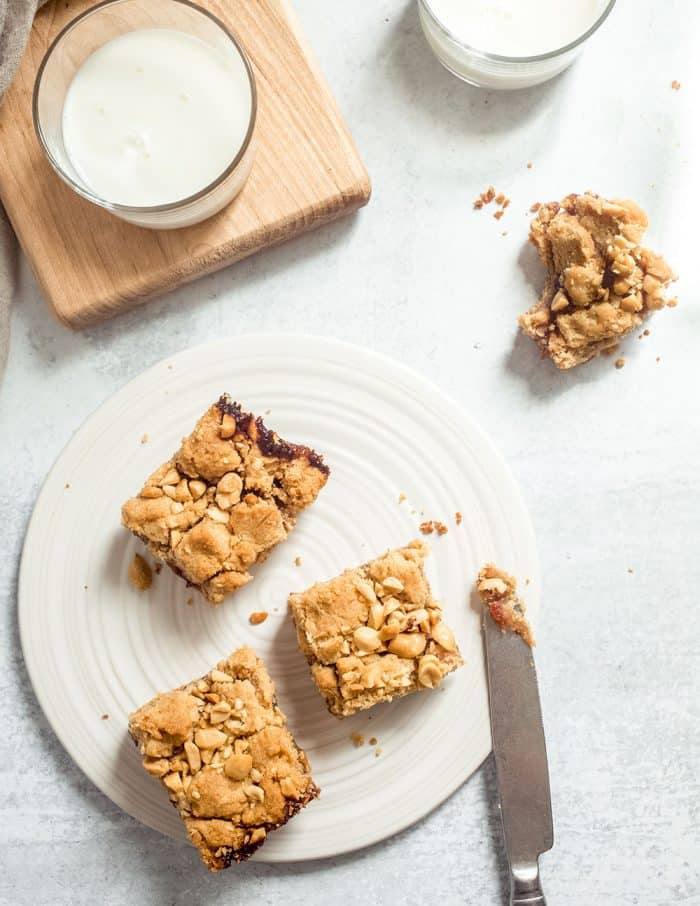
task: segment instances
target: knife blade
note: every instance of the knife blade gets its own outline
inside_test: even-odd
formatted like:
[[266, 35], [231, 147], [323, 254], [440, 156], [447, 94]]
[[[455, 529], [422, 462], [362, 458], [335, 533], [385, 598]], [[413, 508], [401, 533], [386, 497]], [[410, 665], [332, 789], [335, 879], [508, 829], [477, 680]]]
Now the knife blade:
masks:
[[547, 906], [540, 886], [538, 857], [553, 847], [553, 828], [547, 755], [535, 667], [532, 649], [514, 632], [503, 632], [484, 607], [483, 626], [486, 654], [492, 737], [503, 828], [511, 875], [511, 906]]

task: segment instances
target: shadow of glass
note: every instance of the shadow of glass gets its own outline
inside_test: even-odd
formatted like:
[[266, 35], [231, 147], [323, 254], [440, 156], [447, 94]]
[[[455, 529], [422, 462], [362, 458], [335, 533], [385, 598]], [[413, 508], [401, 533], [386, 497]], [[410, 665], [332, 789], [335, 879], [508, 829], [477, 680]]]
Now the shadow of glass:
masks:
[[[139, 372], [165, 356], [197, 342], [193, 326], [209, 308], [213, 311], [212, 318], [220, 322], [221, 317], [214, 304], [222, 290], [222, 281], [226, 281], [225, 292], [239, 292], [267, 281], [273, 282], [282, 273], [294, 270], [295, 264], [301, 260], [306, 264], [347, 242], [359, 223], [360, 211], [305, 234], [296, 237], [216, 272], [202, 276], [194, 282], [140, 305], [101, 324], [76, 332], [62, 325], [49, 315], [37, 284], [24, 258], [20, 262], [16, 298], [13, 304], [13, 330], [25, 332], [35, 354], [37, 366], [48, 370], [57, 363], [82, 357], [88, 349], [103, 360], [102, 371], [111, 372], [123, 382], [130, 376], [124, 374], [124, 358], [119, 353], [119, 349], [142, 349], [143, 355], [137, 359]], [[211, 336], [211, 321], [203, 321], [201, 339]], [[265, 317], [265, 309], [260, 305], [259, 317]], [[177, 336], [182, 336], [182, 345], [177, 347]], [[250, 308], [240, 313], [250, 315]], [[257, 329], [249, 323], [248, 330]]]
[[554, 88], [560, 81], [566, 79], [566, 72], [547, 83], [518, 91], [496, 91], [476, 87], [460, 80], [443, 67], [431, 49], [422, 31], [416, 2], [411, 2], [405, 6], [387, 34], [383, 51], [383, 61], [385, 73], [411, 108], [428, 117], [431, 129], [443, 131], [451, 140], [460, 135], [479, 137], [514, 131], [520, 123], [546, 113], [548, 119], [555, 120], [559, 106], [565, 103], [565, 93]]

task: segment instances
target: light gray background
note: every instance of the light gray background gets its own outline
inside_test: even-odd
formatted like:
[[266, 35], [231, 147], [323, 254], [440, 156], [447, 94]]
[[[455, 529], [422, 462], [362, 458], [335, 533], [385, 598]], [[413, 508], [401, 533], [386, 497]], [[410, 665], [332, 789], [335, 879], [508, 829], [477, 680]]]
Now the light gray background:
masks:
[[[374, 199], [360, 215], [233, 267], [101, 327], [74, 335], [51, 320], [25, 264], [13, 318], [10, 362], [0, 392], [0, 605], [3, 623], [0, 686], [0, 902], [4, 904], [323, 904], [329, 903], [500, 904], [504, 878], [492, 760], [444, 805], [412, 829], [367, 851], [325, 862], [279, 866], [248, 864], [209, 878], [192, 851], [140, 826], [98, 792], [68, 758], [37, 707], [22, 661], [16, 625], [16, 576], [25, 528], [41, 481], [61, 448], [87, 415], [130, 378], [162, 357], [210, 338], [239, 335], [263, 330], [319, 333], [368, 345], [418, 369], [455, 397], [486, 427], [511, 464], [533, 514], [543, 566], [544, 596], [537, 655], [551, 764], [556, 844], [541, 866], [550, 906], [700, 904], [700, 678], [697, 625], [700, 430], [698, 425], [697, 178], [698, 63], [700, 9], [693, 0], [621, 0], [610, 21], [573, 69], [550, 85], [514, 94], [483, 92], [461, 84], [439, 66], [421, 37], [415, 9], [407, 0], [343, 3], [297, 0], [297, 9], [374, 180]], [[650, 243], [668, 256], [681, 275], [679, 308], [655, 316], [649, 338], [627, 340], [623, 371], [607, 359], [559, 374], [516, 331], [516, 315], [530, 303], [542, 276], [526, 243], [529, 204], [586, 189], [638, 199], [651, 216]], [[471, 200], [491, 182], [513, 200], [500, 224], [486, 211], [472, 212]]]

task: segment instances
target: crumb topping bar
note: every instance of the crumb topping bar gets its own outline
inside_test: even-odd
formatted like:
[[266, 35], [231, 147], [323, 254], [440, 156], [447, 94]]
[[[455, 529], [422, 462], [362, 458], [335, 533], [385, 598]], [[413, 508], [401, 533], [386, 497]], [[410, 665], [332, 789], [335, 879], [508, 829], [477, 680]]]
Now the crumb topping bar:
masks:
[[197, 588], [211, 604], [221, 603], [226, 595], [251, 581], [250, 566], [265, 559], [273, 547], [284, 539], [295, 525], [297, 514], [312, 504], [330, 475], [322, 457], [310, 448], [286, 442], [265, 426], [262, 419], [244, 411], [226, 395], [208, 409], [174, 456], [151, 475], [137, 497], [127, 500], [122, 509], [123, 524], [146, 543], [152, 553]]
[[518, 633], [530, 647], [534, 647], [535, 641], [531, 628], [524, 614], [526, 609], [524, 602], [516, 593], [516, 581], [514, 577], [499, 569], [494, 564], [487, 564], [480, 572], [477, 579], [477, 590], [482, 601], [489, 609], [490, 614], [495, 623], [501, 628], [502, 632], [509, 630]]
[[633, 201], [610, 201], [588, 193], [581, 195], [570, 194], [560, 202], [541, 205], [530, 229], [530, 238], [547, 270], [545, 288], [539, 301], [520, 317], [519, 323], [524, 332], [538, 343], [544, 355], [550, 357], [558, 368], [567, 369], [588, 361], [603, 352], [613, 350], [621, 338], [640, 325], [654, 311], [662, 308], [668, 303], [663, 292], [674, 278], [671, 268], [661, 256], [640, 245], [648, 223], [646, 215]]
[[320, 793], [310, 774], [310, 764], [286, 727], [286, 719], [276, 703], [274, 686], [264, 666], [251, 649], [243, 646], [203, 677], [168, 693], [161, 693], [130, 716], [129, 731], [140, 750], [146, 771], [159, 778], [184, 822], [191, 842], [199, 851], [204, 862], [213, 872], [229, 866], [232, 861], [243, 861], [265, 842], [268, 832], [283, 825]]
[[332, 714], [343, 717], [416, 690], [437, 688], [445, 676], [463, 663], [452, 630], [442, 621], [442, 609], [432, 596], [422, 563], [430, 550], [424, 542], [416, 540], [405, 547], [389, 551], [382, 556], [326, 582], [316, 584], [304, 592], [290, 595], [289, 604], [296, 627], [298, 642], [310, 665], [313, 677]]

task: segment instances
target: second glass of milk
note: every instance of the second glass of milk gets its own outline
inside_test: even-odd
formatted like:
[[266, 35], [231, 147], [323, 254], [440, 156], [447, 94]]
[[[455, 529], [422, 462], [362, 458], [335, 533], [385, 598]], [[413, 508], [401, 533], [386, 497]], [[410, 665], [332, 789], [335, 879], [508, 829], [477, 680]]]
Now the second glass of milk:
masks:
[[125, 220], [146, 227], [168, 229], [190, 225], [210, 217], [230, 202], [244, 184], [253, 163], [256, 90], [251, 66], [239, 43], [214, 16], [185, 0], [108, 0], [73, 20], [49, 47], [36, 79], [34, 97], [34, 123], [40, 142], [55, 171], [79, 194]]
[[616, 0], [418, 0], [419, 16], [427, 40], [442, 64], [461, 79], [476, 86], [500, 89], [512, 89], [528, 87], [548, 80], [571, 64], [586, 42], [607, 17]]

